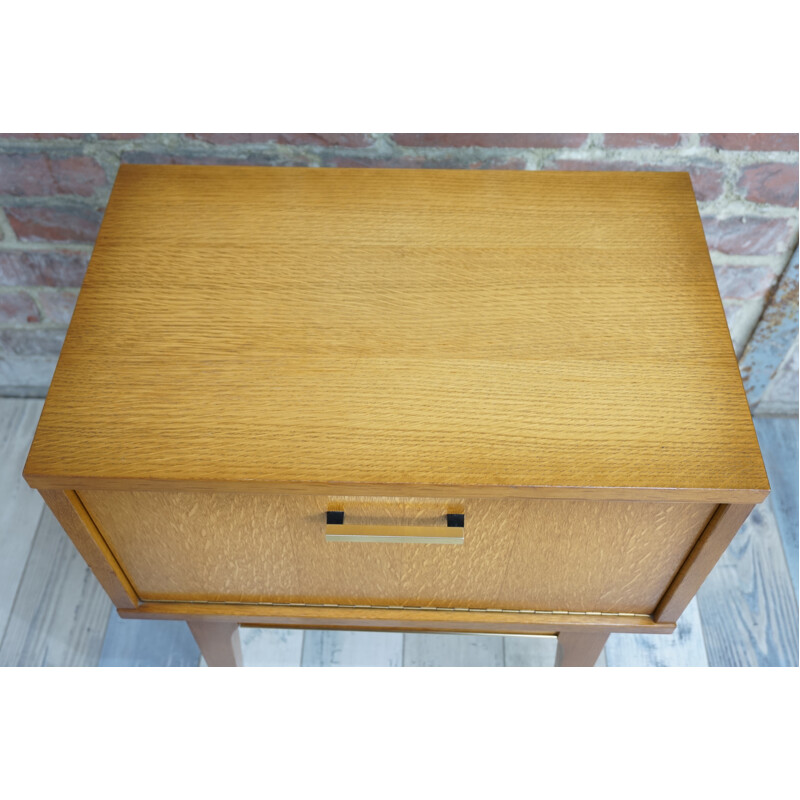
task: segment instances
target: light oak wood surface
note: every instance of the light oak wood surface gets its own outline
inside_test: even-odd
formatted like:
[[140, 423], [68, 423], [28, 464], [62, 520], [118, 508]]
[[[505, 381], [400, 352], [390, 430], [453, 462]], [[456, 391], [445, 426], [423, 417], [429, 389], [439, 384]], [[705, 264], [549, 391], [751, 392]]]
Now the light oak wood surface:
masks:
[[654, 622], [651, 617], [642, 615], [604, 614], [591, 615], [566, 613], [432, 609], [384, 608], [361, 606], [319, 606], [181, 602], [153, 602], [140, 604], [136, 609], [119, 609], [120, 617], [135, 619], [234, 619], [241, 625], [257, 625], [262, 627], [378, 631], [398, 631], [506, 634], [510, 635], [592, 631], [608, 633], [644, 633], [669, 634], [675, 631], [675, 623]]
[[[717, 507], [709, 504], [460, 498], [445, 501], [399, 498], [370, 499], [213, 493], [135, 492], [84, 490], [78, 494], [142, 601], [260, 602], [593, 612], [652, 613]], [[366, 526], [391, 523], [415, 530], [415, 523], [446, 531], [445, 514], [458, 509], [464, 512], [464, 545], [326, 542], [325, 510], [343, 507], [347, 519]]]
[[32, 486], [78, 489], [90, 486], [227, 488], [353, 494], [527, 494], [692, 500], [754, 503], [766, 496], [768, 486], [687, 173], [580, 173], [316, 169], [123, 165], [119, 172], [29, 457], [25, 473]]
[[[790, 582], [781, 549], [789, 551], [787, 539], [765, 550], [760, 544], [775, 534], [773, 520], [765, 513], [750, 536], [748, 547], [733, 546], [724, 559], [725, 581], [717, 583], [713, 573], [707, 584], [718, 583], [712, 592], [703, 592], [705, 624], [697, 614], [697, 602], [692, 602], [679, 620], [674, 635], [612, 634], [606, 646], [610, 666], [701, 666], [704, 634], [709, 637], [709, 651], [715, 666], [756, 665], [771, 666], [791, 662], [791, 654], [781, 642], [790, 641], [794, 614], [786, 614], [784, 600]], [[193, 666], [201, 656], [185, 622], [159, 619], [120, 619], [114, 611], [109, 618], [99, 664], [103, 666]], [[778, 517], [778, 509], [788, 509], [783, 518], [796, 528], [796, 489], [780, 470], [796, 456], [796, 443], [789, 440], [796, 431], [796, 420], [785, 418], [755, 418], [760, 437], [763, 424], [773, 427], [776, 434], [761, 441], [769, 469], [776, 465], [775, 479], [770, 471], [773, 493], [768, 501]], [[243, 627], [240, 631], [245, 666], [300, 666], [304, 635], [313, 636], [314, 631]], [[27, 442], [31, 440], [41, 400], [0, 400], [0, 453], [17, 453], [17, 471], [24, 461], [24, 424], [28, 425]], [[64, 621], [53, 627], [46, 615], [31, 614], [26, 631], [13, 635], [40, 642], [36, 647], [59, 653], [65, 663], [81, 663], [85, 639], [64, 635]], [[556, 636], [504, 636], [505, 666], [553, 666], [555, 656]], [[464, 647], [458, 634], [425, 634], [425, 640], [440, 640], [431, 644], [442, 664], [481, 665], [483, 654]], [[377, 661], [377, 645], [359, 639], [381, 637], [381, 633], [329, 631], [330, 636], [347, 638], [334, 641], [320, 653], [340, 661], [349, 654], [368, 652]], [[25, 493], [9, 489], [6, 483], [0, 493], [6, 504], [0, 508], [6, 519], [27, 519]], [[17, 551], [29, 546], [36, 528], [15, 524], [5, 530], [0, 546]], [[12, 599], [18, 592], [25, 560], [3, 588]], [[49, 580], [44, 583], [45, 596], [63, 597], [63, 583]], [[758, 596], [763, 604], [758, 612], [730, 611], [742, 603], [754, 605]], [[760, 585], [773, 588], [753, 590], [754, 564], [757, 560]], [[754, 630], [760, 629], [766, 638], [756, 654]], [[384, 664], [395, 658], [395, 650], [381, 646]], [[0, 460], [0, 474], [4, 466], [11, 470], [11, 462]], [[41, 575], [37, 566], [30, 574]], [[319, 667], [335, 663], [320, 661]], [[602, 654], [596, 666], [604, 662]]]
[[703, 530], [699, 538], [653, 612], [653, 620], [676, 622], [711, 571], [751, 511], [753, 506], [741, 505], [720, 505], [714, 512], [710, 520]]
[[[120, 170], [25, 469], [124, 617], [186, 619], [209, 664], [241, 663], [236, 624], [341, 630], [557, 633], [560, 665], [593, 664], [611, 631], [669, 632], [745, 516], [770, 491], [687, 174], [681, 173], [540, 173], [125, 166]], [[324, 511], [345, 510], [351, 533], [392, 525], [402, 541], [325, 541]], [[464, 542], [457, 547], [415, 543], [406, 530], [442, 541], [445, 513], [465, 514]]]
[[222, 620], [205, 620], [197, 618], [187, 620], [188, 626], [198, 645], [208, 666], [213, 667], [243, 667], [243, 660], [238, 623]]
[[560, 632], [557, 637], [556, 666], [567, 667], [593, 667], [602, 653], [609, 635], [605, 633], [591, 632]]
[[102, 536], [74, 491], [39, 490], [46, 504], [62, 526], [117, 608], [134, 608], [138, 602], [137, 594]]

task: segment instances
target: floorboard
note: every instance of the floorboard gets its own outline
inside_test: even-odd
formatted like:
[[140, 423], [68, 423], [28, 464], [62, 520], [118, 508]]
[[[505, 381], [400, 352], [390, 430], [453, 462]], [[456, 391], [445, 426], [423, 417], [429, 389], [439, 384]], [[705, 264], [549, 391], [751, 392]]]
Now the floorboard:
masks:
[[404, 644], [403, 665], [407, 667], [500, 667], [504, 665], [504, 637], [491, 635], [437, 634], [404, 634]]
[[698, 603], [710, 666], [796, 666], [798, 662], [798, 608], [769, 497], [764, 503], [756, 506], [698, 593]]
[[200, 651], [186, 623], [182, 621], [121, 619], [115, 611], [110, 617], [99, 661], [99, 666], [108, 667], [197, 667], [200, 657]]
[[694, 598], [679, 620], [675, 631], [672, 635], [649, 634], [611, 634], [605, 648], [607, 667], [708, 667], [708, 661], [697, 602]]
[[798, 420], [794, 417], [755, 417], [754, 421], [771, 486], [771, 502], [781, 537], [796, 598], [798, 597], [798, 563], [800, 559], [798, 544]]
[[300, 667], [302, 662], [303, 644], [304, 631], [299, 630], [257, 628], [240, 627], [244, 667]]
[[553, 667], [555, 663], [557, 642], [557, 636], [507, 636], [503, 638], [504, 648], [504, 663], [506, 667]]
[[98, 662], [112, 605], [105, 593], [50, 511], [45, 509], [41, 518], [0, 647], [0, 666], [95, 666]]
[[306, 630], [304, 634], [302, 656], [302, 667], [339, 667], [352, 666], [375, 667], [395, 667], [403, 665], [403, 633], [331, 631], [318, 631]]
[[27, 486], [21, 474], [43, 404], [42, 400], [32, 400], [0, 398], [0, 639], [2, 639], [14, 600], [43, 510], [43, 502], [37, 492]]

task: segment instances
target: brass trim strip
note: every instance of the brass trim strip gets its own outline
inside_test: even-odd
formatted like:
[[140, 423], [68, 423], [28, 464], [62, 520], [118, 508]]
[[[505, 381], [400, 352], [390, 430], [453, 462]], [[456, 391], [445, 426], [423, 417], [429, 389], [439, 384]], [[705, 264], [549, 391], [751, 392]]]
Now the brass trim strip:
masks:
[[475, 608], [398, 606], [362, 605], [327, 603], [274, 602], [264, 601], [188, 600], [157, 600], [141, 598], [143, 603], [173, 605], [177, 603], [184, 603], [192, 605], [234, 605], [239, 606], [248, 605], [252, 606], [324, 608], [359, 609], [411, 611], [443, 611], [447, 612], [508, 613], [554, 615], [630, 617], [652, 619], [650, 614], [623, 612], [530, 610], [524, 609], [497, 609]]
[[464, 527], [424, 526], [414, 527], [391, 525], [370, 525], [326, 524], [325, 540], [335, 542], [384, 543], [426, 544], [449, 544], [460, 545], [464, 543]]

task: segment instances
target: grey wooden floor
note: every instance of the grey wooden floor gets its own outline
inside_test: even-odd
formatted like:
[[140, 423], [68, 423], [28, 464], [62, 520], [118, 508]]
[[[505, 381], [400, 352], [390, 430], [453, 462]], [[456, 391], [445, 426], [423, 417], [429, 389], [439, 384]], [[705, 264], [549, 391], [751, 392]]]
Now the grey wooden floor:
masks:
[[[201, 666], [201, 656], [184, 622], [121, 620], [79, 555], [34, 491], [28, 489], [20, 475], [42, 404], [40, 400], [0, 399], [0, 666]], [[756, 508], [679, 622], [674, 636], [612, 635], [598, 664], [609, 666], [785, 666], [798, 664], [798, 422], [796, 418], [760, 417], [755, 422], [773, 489], [768, 501]], [[552, 637], [519, 637], [272, 630], [245, 628], [241, 631], [245, 666], [552, 666], [556, 646]]]

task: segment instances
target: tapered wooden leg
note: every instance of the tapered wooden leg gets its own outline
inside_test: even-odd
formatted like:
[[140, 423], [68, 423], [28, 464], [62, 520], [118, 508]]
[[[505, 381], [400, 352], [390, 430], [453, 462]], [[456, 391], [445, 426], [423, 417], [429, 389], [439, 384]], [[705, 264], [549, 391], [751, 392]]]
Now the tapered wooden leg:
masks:
[[239, 667], [243, 664], [238, 624], [227, 621], [187, 620], [188, 625], [209, 667]]
[[593, 667], [599, 657], [608, 638], [608, 633], [580, 632], [560, 632], [557, 636], [557, 651], [555, 667]]

